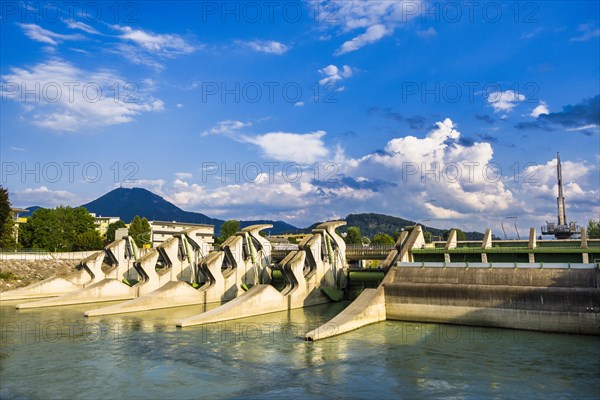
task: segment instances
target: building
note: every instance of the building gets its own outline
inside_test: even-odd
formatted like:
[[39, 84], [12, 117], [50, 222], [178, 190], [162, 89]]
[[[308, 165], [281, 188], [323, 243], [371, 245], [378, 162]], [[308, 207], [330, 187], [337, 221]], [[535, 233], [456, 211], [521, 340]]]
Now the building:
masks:
[[172, 221], [173, 222], [161, 221], [149, 221], [151, 229], [151, 237], [152, 245], [155, 247], [173, 236], [182, 232], [188, 229], [195, 228], [200, 229], [199, 237], [200, 237], [209, 243], [213, 243], [214, 227], [213, 225], [199, 224], [178, 222]]
[[94, 218], [95, 219], [95, 223], [96, 229], [100, 234], [102, 238], [106, 238], [107, 231], [109, 225], [120, 220], [120, 218], [118, 217], [106, 217], [98, 216], [94, 213], [90, 213]]
[[13, 215], [15, 244], [16, 243], [18, 243], [19, 231], [19, 226], [22, 224], [27, 223], [27, 217], [20, 217], [20, 214], [29, 212], [29, 210], [28, 209], [16, 208], [11, 208], [11, 211]]

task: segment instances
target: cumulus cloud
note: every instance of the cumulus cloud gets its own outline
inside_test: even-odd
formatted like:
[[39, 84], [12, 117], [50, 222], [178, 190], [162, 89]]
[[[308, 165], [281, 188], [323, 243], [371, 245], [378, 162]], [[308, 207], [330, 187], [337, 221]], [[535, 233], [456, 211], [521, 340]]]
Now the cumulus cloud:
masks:
[[61, 205], [75, 205], [80, 200], [76, 194], [63, 190], [55, 190], [51, 189], [46, 186], [41, 186], [36, 188], [28, 188], [11, 193], [11, 200], [13, 204], [20, 204], [26, 207], [30, 206], [53, 207]]
[[564, 106], [561, 112], [552, 113], [546, 109], [547, 112], [538, 114], [535, 121], [531, 122], [522, 122], [514, 126], [521, 130], [535, 130], [554, 131], [557, 127], [561, 127], [568, 131], [578, 131], [588, 135], [599, 132], [600, 126], [600, 94], [592, 98], [584, 99], [577, 104]]
[[246, 135], [242, 140], [259, 146], [266, 157], [280, 161], [288, 161], [303, 164], [308, 164], [325, 159], [330, 154], [322, 139], [327, 134], [323, 131], [318, 131], [306, 134], [302, 134], [281, 132], [273, 132], [251, 137]]
[[525, 96], [516, 92], [512, 90], [507, 90], [505, 91], [500, 91], [489, 93], [486, 99], [488, 103], [494, 110], [494, 112], [510, 112], [520, 102], [525, 101]]
[[[112, 70], [83, 70], [66, 61], [55, 59], [29, 68], [11, 68], [10, 73], [1, 77], [1, 89], [0, 94], [4, 99], [9, 99], [22, 103], [24, 112], [34, 125], [56, 131], [76, 132], [84, 128], [121, 124], [133, 121], [135, 117], [147, 112], [154, 112], [162, 110], [164, 106], [162, 101], [151, 96], [143, 88], [133, 87]], [[30, 91], [33, 87], [36, 94], [33, 96], [25, 94], [24, 89]], [[119, 85], [120, 91], [115, 91], [115, 85]]]
[[[519, 216], [518, 224], [522, 229], [538, 226], [555, 217], [556, 177], [556, 160], [526, 166], [518, 181], [514, 177], [514, 171], [498, 171], [494, 165], [494, 150], [490, 141], [470, 139], [460, 132], [452, 120], [446, 119], [439, 122], [423, 137], [407, 135], [390, 139], [381, 151], [368, 153], [356, 158], [348, 158], [341, 149], [329, 149], [324, 141], [325, 132], [318, 131], [307, 134], [276, 132], [250, 137], [238, 134], [235, 140], [259, 146], [266, 160], [276, 166], [272, 172], [263, 164], [255, 163], [258, 168], [255, 175], [240, 173], [230, 181], [232, 166], [223, 167], [229, 171], [225, 181], [217, 176], [209, 182], [194, 182], [191, 176], [184, 173], [160, 189], [166, 198], [183, 208], [226, 218], [283, 219], [298, 226], [306, 226], [316, 221], [342, 217], [357, 210], [395, 215], [414, 220], [432, 219], [429, 225], [444, 228], [459, 226], [464, 229], [481, 231], [488, 227], [500, 234], [502, 219], [509, 214]], [[582, 221], [600, 212], [597, 185], [594, 176], [598, 168], [590, 163], [562, 159], [568, 218]], [[289, 161], [298, 163], [284, 174], [285, 166]]]
[[324, 76], [319, 82], [319, 84], [324, 86], [331, 83], [335, 83], [344, 79], [352, 77], [354, 71], [348, 65], [344, 65], [341, 69], [334, 65], [329, 65], [317, 71]]
[[544, 101], [540, 101], [540, 104], [534, 108], [530, 114], [531, 117], [536, 118], [540, 115], [543, 114], [549, 114], [549, 110], [546, 103]]

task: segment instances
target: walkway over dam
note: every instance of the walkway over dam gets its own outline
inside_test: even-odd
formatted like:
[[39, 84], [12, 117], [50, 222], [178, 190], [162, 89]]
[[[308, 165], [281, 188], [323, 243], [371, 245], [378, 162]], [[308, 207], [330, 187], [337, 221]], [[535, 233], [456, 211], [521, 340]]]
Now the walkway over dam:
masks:
[[[357, 245], [346, 245], [346, 258], [348, 261], [371, 260], [384, 260], [395, 247], [394, 245], [371, 245], [367, 246]], [[290, 253], [298, 250], [298, 245], [276, 245], [272, 247], [271, 255], [273, 262], [278, 262], [282, 260]]]

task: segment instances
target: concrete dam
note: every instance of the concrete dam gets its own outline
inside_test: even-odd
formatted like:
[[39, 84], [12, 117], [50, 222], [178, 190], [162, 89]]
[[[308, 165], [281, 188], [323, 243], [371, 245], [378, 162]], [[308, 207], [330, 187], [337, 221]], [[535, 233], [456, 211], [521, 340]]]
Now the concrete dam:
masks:
[[[319, 340], [384, 320], [427, 322], [600, 335], [600, 240], [587, 240], [584, 229], [580, 240], [538, 241], [533, 228], [527, 241], [493, 241], [489, 229], [481, 242], [459, 242], [453, 230], [445, 242], [426, 243], [421, 226], [407, 227], [392, 248], [373, 250], [348, 249], [336, 230], [344, 221], [322, 223], [296, 247], [274, 257], [270, 243], [258, 233], [269, 225], [259, 225], [246, 228], [227, 240], [218, 251], [208, 251], [211, 246], [195, 236], [193, 231], [182, 232], [143, 255], [130, 238], [122, 239], [80, 262], [76, 273], [66, 278], [51, 278], [22, 289], [0, 293], [0, 301], [36, 299], [16, 306], [23, 309], [90, 303], [99, 304], [84, 313], [87, 317], [144, 311], [189, 305], [218, 304], [214, 309], [182, 319], [176, 324], [181, 327], [209, 324], [341, 300], [353, 300], [339, 315], [305, 335], [306, 340]], [[383, 259], [377, 268], [361, 268], [353, 264], [359, 258]], [[99, 303], [118, 300], [119, 303], [104, 307]]]

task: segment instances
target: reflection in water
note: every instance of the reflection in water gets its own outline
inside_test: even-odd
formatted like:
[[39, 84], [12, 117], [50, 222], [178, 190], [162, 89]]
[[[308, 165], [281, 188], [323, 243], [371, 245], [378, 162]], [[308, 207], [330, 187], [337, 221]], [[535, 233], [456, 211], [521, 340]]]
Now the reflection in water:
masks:
[[559, 397], [594, 398], [599, 397], [600, 337], [564, 335], [459, 326], [387, 321], [339, 336], [316, 342], [304, 342], [303, 336], [341, 311], [347, 304], [334, 303], [326, 305], [183, 329], [175, 328], [175, 322], [203, 311], [202, 305], [94, 318], [82, 317], [90, 305], [16, 311], [12, 305], [0, 305], [0, 399], [21, 398], [241, 398], [250, 397], [273, 398], [291, 397], [302, 398], [506, 398]]

